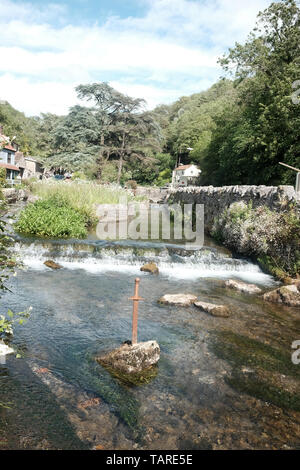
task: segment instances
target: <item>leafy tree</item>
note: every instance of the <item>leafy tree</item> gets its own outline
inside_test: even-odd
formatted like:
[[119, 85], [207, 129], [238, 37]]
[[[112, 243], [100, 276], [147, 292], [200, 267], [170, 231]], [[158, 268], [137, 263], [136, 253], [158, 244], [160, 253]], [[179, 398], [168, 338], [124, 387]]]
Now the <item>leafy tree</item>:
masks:
[[207, 159], [214, 159], [214, 165], [219, 168], [215, 182], [220, 184], [229, 179], [227, 175], [232, 175], [232, 182], [266, 184], [287, 182], [294, 183], [294, 174], [278, 165], [279, 160], [295, 166], [299, 165], [300, 155], [300, 148], [298, 131], [300, 123], [300, 107], [294, 104], [291, 99], [293, 91], [292, 85], [300, 76], [299, 46], [300, 42], [300, 11], [295, 0], [284, 0], [280, 2], [272, 3], [270, 7], [258, 15], [258, 24], [244, 45], [237, 44], [219, 61], [225, 70], [234, 74], [238, 94], [237, 105], [231, 109], [231, 115], [226, 108], [221, 119], [223, 128], [216, 132]]
[[76, 88], [79, 98], [91, 101], [95, 104], [97, 110], [95, 114], [100, 128], [100, 151], [98, 162], [100, 167], [103, 160], [103, 155], [106, 154], [106, 161], [111, 157], [118, 158], [119, 163], [118, 168], [117, 182], [119, 183], [121, 178], [124, 161], [134, 158], [141, 160], [152, 159], [149, 155], [149, 150], [153, 148], [159, 148], [159, 128], [151, 113], [142, 110], [146, 102], [142, 99], [135, 99], [127, 96], [115, 90], [106, 83], [96, 83], [87, 85], [81, 85]]
[[48, 158], [49, 166], [53, 167], [62, 168], [69, 171], [84, 171], [89, 168], [94, 164], [96, 155], [100, 148], [100, 135], [101, 129], [94, 109], [77, 105], [72, 107], [68, 115], [63, 118], [54, 129], [53, 134], [53, 146], [55, 150]]

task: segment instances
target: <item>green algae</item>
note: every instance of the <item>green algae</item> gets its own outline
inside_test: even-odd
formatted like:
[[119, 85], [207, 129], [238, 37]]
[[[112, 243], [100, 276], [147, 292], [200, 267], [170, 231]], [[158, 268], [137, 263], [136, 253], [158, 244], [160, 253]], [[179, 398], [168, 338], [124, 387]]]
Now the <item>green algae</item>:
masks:
[[291, 393], [257, 378], [257, 374], [244, 374], [239, 371], [234, 371], [231, 376], [226, 378], [225, 381], [227, 383], [233, 388], [238, 391], [249, 395], [259, 399], [273, 404], [283, 409], [289, 409], [295, 411], [300, 411], [300, 395]]
[[[282, 350], [278, 349], [254, 339], [229, 331], [216, 332], [216, 340], [213, 345], [212, 349], [216, 356], [230, 363], [233, 367], [231, 375], [225, 378], [225, 382], [238, 392], [245, 393], [251, 396], [273, 404], [283, 409], [287, 409], [295, 411], [300, 411], [300, 395], [296, 393], [292, 393], [279, 386], [276, 386], [267, 379], [267, 373], [265, 379], [260, 378], [264, 371], [273, 373], [276, 380], [276, 374], [281, 374], [285, 376], [289, 376], [295, 379], [300, 379], [300, 373], [299, 366], [294, 365], [291, 360], [291, 355]], [[242, 366], [248, 366], [251, 371], [246, 373], [241, 371]]]
[[293, 377], [300, 378], [300, 370], [298, 366], [293, 364], [291, 360], [291, 354], [273, 347], [267, 344], [239, 334], [234, 333], [231, 331], [224, 331], [217, 333], [217, 340], [213, 346], [213, 350], [217, 356], [228, 361], [235, 366], [241, 366], [258, 367], [273, 372], [277, 372], [285, 375], [289, 375]]
[[129, 386], [140, 386], [148, 384], [157, 376], [158, 372], [158, 367], [156, 366], [151, 367], [139, 373], [133, 373], [127, 374], [121, 371], [115, 369], [106, 365], [101, 364], [112, 376], [119, 380], [120, 383]]

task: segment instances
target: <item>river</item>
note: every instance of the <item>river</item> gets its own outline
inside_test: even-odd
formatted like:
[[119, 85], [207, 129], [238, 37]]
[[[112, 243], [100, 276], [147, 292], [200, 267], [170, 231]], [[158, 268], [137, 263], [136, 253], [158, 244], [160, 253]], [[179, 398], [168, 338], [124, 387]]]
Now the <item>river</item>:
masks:
[[[84, 241], [41, 241], [18, 238], [14, 249], [25, 266], [9, 282], [10, 291], [1, 296], [2, 310], [22, 311], [32, 305], [32, 314], [27, 323], [17, 327], [11, 344], [20, 356], [10, 355], [0, 367], [0, 449], [272, 449], [300, 447], [300, 427], [299, 366], [293, 366], [290, 359], [291, 342], [300, 337], [300, 314], [296, 309], [264, 303], [260, 297], [243, 294], [224, 288], [223, 281], [230, 278], [253, 282], [265, 291], [277, 285], [275, 280], [250, 261], [232, 257], [231, 253], [207, 240], [204, 248], [196, 253], [186, 252], [180, 245], [129, 241], [109, 243], [90, 238]], [[139, 306], [139, 341], [157, 340], [161, 349], [161, 358], [157, 369], [149, 382], [137, 386], [115, 379], [93, 359], [97, 353], [117, 347], [131, 336], [132, 302], [127, 299], [133, 294], [134, 280], [137, 275], [141, 278], [140, 295], [145, 299]], [[193, 307], [185, 308], [159, 305], [157, 301], [164, 293], [194, 293], [200, 300], [228, 305], [231, 313], [230, 318], [215, 318]], [[156, 261], [161, 271], [158, 276], [140, 272], [140, 267], [148, 260]], [[43, 264], [48, 258], [64, 266], [60, 270], [52, 271]]]

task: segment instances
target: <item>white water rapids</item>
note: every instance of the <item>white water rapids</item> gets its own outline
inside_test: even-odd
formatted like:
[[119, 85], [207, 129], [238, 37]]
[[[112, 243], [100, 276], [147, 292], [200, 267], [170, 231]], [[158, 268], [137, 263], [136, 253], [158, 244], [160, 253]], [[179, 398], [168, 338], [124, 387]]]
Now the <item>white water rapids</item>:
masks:
[[91, 273], [119, 272], [135, 274], [141, 274], [140, 267], [147, 262], [153, 261], [159, 266], [160, 274], [170, 278], [194, 280], [204, 278], [218, 278], [222, 279], [235, 278], [269, 287], [274, 282], [273, 278], [262, 271], [259, 266], [245, 259], [233, 258], [213, 248], [207, 247], [195, 252], [188, 252], [175, 246], [158, 245], [154, 247], [142, 246], [141, 244], [121, 245], [116, 243], [109, 245], [92, 243], [70, 242], [39, 242], [25, 243], [20, 241], [15, 243], [14, 248], [15, 253], [26, 268], [37, 270], [50, 270], [43, 263], [50, 259], [67, 269], [76, 270], [81, 269]]

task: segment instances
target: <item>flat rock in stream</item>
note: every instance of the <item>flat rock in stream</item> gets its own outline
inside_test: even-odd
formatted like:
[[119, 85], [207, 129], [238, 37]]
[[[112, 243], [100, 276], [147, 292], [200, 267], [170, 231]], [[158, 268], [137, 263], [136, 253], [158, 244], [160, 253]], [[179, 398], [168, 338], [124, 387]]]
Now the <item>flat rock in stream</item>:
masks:
[[194, 305], [204, 311], [216, 317], [228, 318], [230, 315], [229, 308], [224, 305], [218, 305], [210, 303], [199, 301], [195, 302], [194, 301]]
[[162, 304], [173, 305], [181, 306], [186, 307], [190, 306], [192, 304], [197, 301], [197, 296], [196, 296], [189, 294], [184, 294], [181, 293], [177, 294], [167, 294], [162, 297], [157, 301]]
[[293, 284], [283, 286], [275, 290], [265, 293], [263, 297], [264, 300], [276, 303], [280, 303], [288, 306], [295, 307], [300, 307], [300, 281]]
[[48, 260], [44, 262], [44, 266], [45, 265], [50, 268], [55, 270], [63, 268], [62, 267], [62, 266], [58, 264], [51, 260]]
[[237, 290], [244, 293], [253, 294], [258, 294], [262, 293], [262, 291], [259, 287], [254, 284], [251, 284], [240, 281], [230, 279], [230, 280], [225, 281], [225, 287], [226, 287]]
[[136, 374], [148, 369], [158, 363], [160, 356], [160, 348], [157, 342], [153, 340], [154, 341], [140, 342], [134, 345], [125, 343], [120, 347], [102, 356], [96, 357], [96, 360], [105, 367], [115, 369], [126, 374]]

